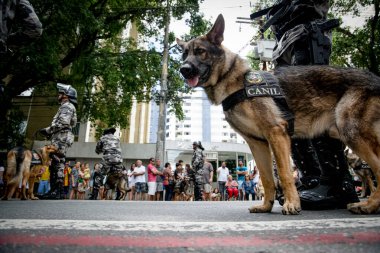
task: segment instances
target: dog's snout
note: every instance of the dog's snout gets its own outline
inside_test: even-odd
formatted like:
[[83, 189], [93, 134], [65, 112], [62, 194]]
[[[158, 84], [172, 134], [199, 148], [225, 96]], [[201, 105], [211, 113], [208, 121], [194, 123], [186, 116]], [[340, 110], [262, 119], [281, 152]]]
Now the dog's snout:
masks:
[[185, 79], [189, 79], [195, 76], [197, 72], [196, 71], [194, 67], [190, 64], [189, 63], [185, 63], [181, 66], [180, 71], [180, 72]]

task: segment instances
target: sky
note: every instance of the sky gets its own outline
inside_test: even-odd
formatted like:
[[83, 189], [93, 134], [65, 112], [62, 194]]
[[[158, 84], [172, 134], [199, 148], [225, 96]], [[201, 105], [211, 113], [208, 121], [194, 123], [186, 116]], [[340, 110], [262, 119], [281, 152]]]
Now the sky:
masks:
[[[251, 12], [250, 1], [252, 4], [256, 1], [242, 0], [206, 0], [200, 4], [200, 12], [204, 13], [205, 18], [213, 23], [214, 23], [218, 15], [222, 14], [225, 20], [225, 28], [223, 45], [233, 52], [238, 53], [243, 57], [252, 49], [248, 44], [257, 31], [250, 24], [240, 24], [236, 23], [238, 17], [244, 17], [249, 18]], [[189, 29], [182, 20], [177, 22], [172, 22], [170, 29], [172, 31], [178, 36], [185, 34]]]
[[[225, 28], [223, 45], [233, 52], [240, 54], [240, 56], [245, 57], [250, 50], [252, 50], [252, 46], [248, 45], [253, 36], [257, 34], [257, 29], [248, 24], [240, 24], [236, 23], [238, 17], [245, 17], [249, 18], [252, 8], [250, 5], [254, 5], [257, 1], [253, 0], [204, 0], [204, 2], [200, 4], [200, 12], [204, 13], [205, 18], [209, 20], [213, 23], [215, 22], [216, 18], [219, 14], [223, 14], [225, 21]], [[372, 16], [374, 11], [370, 8], [364, 9], [363, 7], [362, 13], [362, 17], [353, 17], [349, 15], [343, 17], [343, 26], [349, 26], [353, 28], [362, 26], [366, 17]], [[179, 21], [177, 22], [172, 22], [170, 28], [177, 36], [184, 34], [189, 30], [184, 21]]]

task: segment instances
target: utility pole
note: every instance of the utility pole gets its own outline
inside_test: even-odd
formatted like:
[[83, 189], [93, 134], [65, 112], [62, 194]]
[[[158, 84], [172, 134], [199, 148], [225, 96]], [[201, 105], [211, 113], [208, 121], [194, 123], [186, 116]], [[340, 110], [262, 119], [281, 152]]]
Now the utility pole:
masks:
[[165, 21], [164, 45], [162, 62], [161, 83], [160, 95], [159, 108], [159, 115], [157, 135], [156, 150], [156, 154], [155, 158], [160, 160], [164, 163], [165, 155], [165, 150], [166, 128], [166, 113], [167, 105], [166, 96], [167, 92], [168, 72], [168, 65], [169, 47], [168, 42], [169, 44], [169, 37], [170, 15], [170, 0], [167, 0], [166, 14]]

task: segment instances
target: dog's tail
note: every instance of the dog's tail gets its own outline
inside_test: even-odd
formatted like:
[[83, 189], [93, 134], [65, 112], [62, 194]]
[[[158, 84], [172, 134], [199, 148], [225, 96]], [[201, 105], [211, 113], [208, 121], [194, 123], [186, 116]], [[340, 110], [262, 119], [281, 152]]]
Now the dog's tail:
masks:
[[7, 172], [6, 170], [7, 184], [9, 185], [18, 184], [22, 178], [25, 165], [26, 166], [30, 166], [31, 158], [31, 154], [29, 154], [30, 152], [22, 147], [17, 147], [8, 152], [7, 159]]

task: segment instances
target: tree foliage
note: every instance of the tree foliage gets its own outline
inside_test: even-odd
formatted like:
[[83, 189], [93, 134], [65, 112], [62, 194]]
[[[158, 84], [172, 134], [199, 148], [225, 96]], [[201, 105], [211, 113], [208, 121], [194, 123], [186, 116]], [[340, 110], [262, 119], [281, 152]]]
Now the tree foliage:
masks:
[[360, 17], [363, 21], [363, 26], [352, 28], [348, 26], [341, 26], [334, 31], [333, 44], [332, 63], [337, 65], [349, 67], [355, 67], [369, 70], [375, 74], [380, 75], [380, 19], [379, 15], [380, 7], [380, 0], [371, 1], [365, 0], [356, 1], [348, 0], [350, 1], [334, 0], [332, 3], [332, 13], [339, 17], [345, 16]]
[[[30, 0], [34, 7], [44, 27], [43, 37], [18, 51], [7, 56], [8, 65], [5, 92], [1, 102], [6, 105], [6, 109], [0, 111], [1, 120], [6, 122], [7, 130], [0, 133], [2, 140], [8, 139], [9, 133], [16, 127], [8, 121], [12, 105], [11, 100], [22, 92], [31, 88], [42, 94], [55, 94], [55, 82], [61, 82], [73, 85], [78, 90], [78, 112], [80, 117], [109, 125], [124, 127], [128, 125], [128, 115], [134, 100], [139, 101], [149, 101], [155, 93], [150, 92], [159, 83], [161, 70], [161, 56], [166, 5], [169, 3], [172, 8], [172, 19], [182, 19], [186, 13], [197, 20], [188, 23], [193, 26], [194, 33], [205, 31], [199, 28], [205, 28], [203, 18], [199, 13], [199, 0], [171, 0], [165, 1], [137, 0]], [[183, 116], [178, 91], [187, 91], [178, 73], [178, 63], [175, 57], [171, 57], [169, 75], [169, 94], [168, 101], [170, 108], [176, 112], [179, 117]], [[122, 31], [133, 22], [137, 25], [140, 37], [138, 41], [128, 40]], [[172, 53], [176, 52], [174, 47]]]

